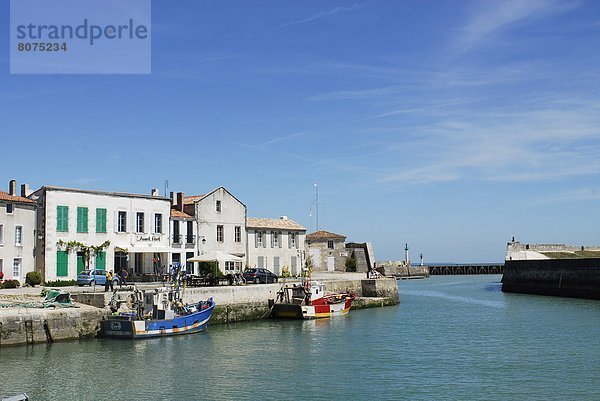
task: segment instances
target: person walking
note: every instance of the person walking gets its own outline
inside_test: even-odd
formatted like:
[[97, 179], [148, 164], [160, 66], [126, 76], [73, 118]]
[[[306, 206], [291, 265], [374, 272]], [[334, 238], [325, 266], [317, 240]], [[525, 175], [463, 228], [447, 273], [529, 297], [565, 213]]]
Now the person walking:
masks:
[[127, 285], [127, 281], [128, 275], [126, 268], [122, 268], [120, 272], [120, 286]]
[[106, 275], [105, 288], [105, 292], [107, 292], [109, 288], [112, 284], [113, 274], [112, 276], [112, 271], [109, 271]]

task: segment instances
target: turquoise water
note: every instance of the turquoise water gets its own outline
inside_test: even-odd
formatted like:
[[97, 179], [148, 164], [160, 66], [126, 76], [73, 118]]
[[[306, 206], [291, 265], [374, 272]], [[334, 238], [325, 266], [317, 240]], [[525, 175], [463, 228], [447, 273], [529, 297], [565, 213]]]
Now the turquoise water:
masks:
[[305, 321], [267, 321], [211, 326], [202, 334], [140, 341], [96, 340], [0, 349], [0, 396], [26, 391], [35, 400], [97, 400], [112, 399], [135, 400], [259, 400], [264, 399], [351, 400], [600, 400], [600, 302], [500, 293], [499, 276], [438, 276], [425, 280], [399, 281], [402, 304], [395, 307], [353, 311], [347, 316], [330, 320]]

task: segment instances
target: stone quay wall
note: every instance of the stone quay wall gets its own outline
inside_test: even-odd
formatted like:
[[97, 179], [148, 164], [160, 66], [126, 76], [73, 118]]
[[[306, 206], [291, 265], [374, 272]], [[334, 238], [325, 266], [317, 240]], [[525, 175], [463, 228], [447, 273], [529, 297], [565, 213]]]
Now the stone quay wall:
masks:
[[[21, 307], [0, 309], [0, 347], [69, 340], [93, 337], [97, 335], [101, 322], [109, 313], [107, 306], [112, 296], [110, 292], [88, 292], [84, 290], [71, 294], [78, 303], [76, 308], [46, 309]], [[263, 319], [269, 316], [270, 310], [269, 301], [276, 299], [281, 283], [270, 284], [216, 287], [187, 288], [184, 293], [184, 301], [192, 303], [212, 297], [217, 303], [209, 324], [216, 324]], [[357, 297], [353, 304], [352, 309], [397, 305], [400, 301], [396, 280], [391, 278], [382, 279], [348, 279], [320, 280], [329, 292], [352, 291]], [[151, 289], [151, 285], [144, 285], [143, 289]]]
[[600, 299], [600, 259], [595, 258], [587, 259], [555, 259], [533, 260], [506, 260], [502, 282], [502, 291], [506, 292], [581, 298], [592, 299]]

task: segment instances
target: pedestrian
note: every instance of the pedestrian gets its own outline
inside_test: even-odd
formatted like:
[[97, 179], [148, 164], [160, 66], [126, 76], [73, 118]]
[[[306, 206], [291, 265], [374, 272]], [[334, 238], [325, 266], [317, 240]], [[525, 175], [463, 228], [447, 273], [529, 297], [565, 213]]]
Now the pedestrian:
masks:
[[105, 288], [105, 292], [107, 292], [110, 286], [111, 287], [112, 287], [112, 283], [113, 277], [112, 271], [109, 271], [106, 275]]
[[126, 279], [128, 278], [128, 274], [126, 268], [122, 268], [120, 274], [120, 286], [127, 285], [127, 283]]

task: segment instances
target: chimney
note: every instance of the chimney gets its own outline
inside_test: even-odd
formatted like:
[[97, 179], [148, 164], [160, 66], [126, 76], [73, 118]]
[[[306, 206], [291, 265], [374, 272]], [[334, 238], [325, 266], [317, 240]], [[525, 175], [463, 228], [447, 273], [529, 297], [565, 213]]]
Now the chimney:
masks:
[[31, 192], [28, 184], [22, 184], [21, 187], [21, 197], [28, 197], [33, 192]]
[[283, 220], [288, 220], [288, 217], [286, 216], [280, 216], [280, 219]]
[[152, 188], [151, 191], [151, 196], [159, 196], [159, 194], [158, 189], [154, 188]]
[[177, 208], [178, 210], [183, 212], [184, 207], [184, 203], [183, 199], [184, 197], [184, 193], [182, 192], [177, 192]]
[[12, 179], [14, 180], [10, 180], [9, 187], [9, 195], [14, 196], [16, 196], [16, 180]]
[[174, 199], [174, 192], [172, 191], [170, 192], [171, 206], [176, 206], [176, 199]]

